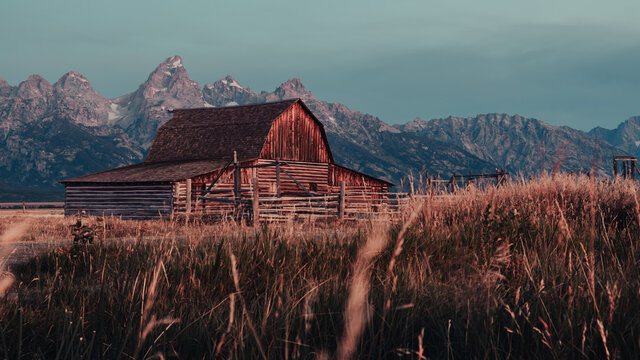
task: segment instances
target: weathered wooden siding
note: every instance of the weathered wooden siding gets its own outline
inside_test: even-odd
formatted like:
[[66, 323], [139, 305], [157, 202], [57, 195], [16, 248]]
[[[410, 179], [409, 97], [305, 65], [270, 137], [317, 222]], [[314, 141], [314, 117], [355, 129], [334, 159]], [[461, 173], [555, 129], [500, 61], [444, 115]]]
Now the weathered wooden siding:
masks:
[[[220, 169], [211, 173], [198, 176], [191, 179], [192, 183], [191, 202], [191, 213], [198, 214], [227, 214], [234, 211], [234, 204], [227, 202], [201, 199], [202, 196], [213, 198], [222, 198], [233, 201], [234, 177], [233, 164], [226, 169]], [[179, 213], [185, 213], [187, 201], [187, 180], [182, 180], [174, 184], [173, 195], [174, 212]], [[255, 175], [256, 168], [245, 168], [240, 170], [241, 180], [241, 190], [250, 190], [241, 192], [241, 198], [245, 200], [251, 199], [252, 193], [251, 188], [252, 180]], [[211, 189], [215, 191], [225, 191], [224, 193], [206, 194], [199, 191], [208, 189], [216, 178], [218, 179], [215, 184]], [[247, 166], [255, 164], [254, 160], [249, 162], [244, 162], [240, 165]]]
[[67, 184], [65, 188], [65, 202], [64, 211], [66, 216], [74, 215], [81, 211], [85, 211], [87, 215], [100, 216], [116, 216], [125, 219], [132, 219], [155, 218], [170, 215], [172, 210], [172, 187], [171, 183], [159, 184], [149, 184], [139, 183], [137, 184]]
[[357, 216], [379, 212], [385, 208], [385, 204], [388, 199], [388, 184], [379, 180], [350, 169], [331, 164], [329, 170], [329, 183], [332, 192], [339, 192], [341, 180], [345, 182], [345, 213], [348, 216]]
[[[329, 191], [328, 184], [328, 172], [329, 164], [325, 163], [313, 163], [307, 162], [287, 161], [285, 165], [279, 167], [292, 176], [307, 189], [316, 194], [325, 194]], [[259, 187], [260, 185], [260, 195], [276, 196], [276, 168], [272, 166], [270, 167], [257, 168]], [[305, 192], [288, 176], [284, 172], [280, 172], [280, 190], [281, 194], [304, 194]], [[260, 159], [257, 164], [273, 163], [273, 160]]]
[[388, 184], [379, 180], [350, 169], [332, 164], [329, 165], [329, 185], [333, 192], [339, 191], [341, 181], [345, 181], [345, 190], [348, 192], [355, 192], [353, 191], [373, 193], [387, 192], [389, 188]]
[[[119, 216], [126, 219], [155, 218], [173, 213], [187, 213], [187, 179], [173, 183], [157, 184], [140, 183], [132, 184], [68, 184], [66, 188], [65, 215], [71, 215], [84, 210], [88, 215], [103, 216]], [[299, 186], [301, 185], [314, 194], [340, 194], [340, 181], [345, 181], [347, 211], [360, 212], [376, 211], [378, 207], [377, 202], [387, 198], [388, 184], [376, 179], [349, 169], [328, 163], [305, 162], [289, 160], [280, 165], [280, 193], [283, 198], [283, 207], [288, 202], [287, 197], [294, 196], [305, 196], [306, 192]], [[253, 177], [258, 178], [259, 197], [266, 198], [275, 197], [277, 193], [276, 166], [252, 167], [274, 164], [274, 160], [266, 159], [259, 159], [240, 164], [247, 167], [241, 169], [240, 198], [244, 203], [237, 207], [233, 204], [234, 194], [234, 171], [233, 166], [195, 177], [191, 179], [191, 207], [189, 212], [193, 214], [209, 214], [230, 215], [239, 211], [249, 214], [251, 210], [251, 201], [253, 197]], [[218, 179], [211, 190], [223, 192], [206, 194], [201, 190], [208, 190], [215, 179]], [[202, 200], [202, 196], [226, 200]], [[294, 177], [300, 185], [291, 179], [286, 173]]]
[[275, 120], [269, 133], [259, 158], [268, 159], [294, 160], [306, 162], [329, 163], [331, 159], [330, 149], [319, 123], [315, 121], [311, 115], [297, 102]]
[[[292, 176], [308, 190], [315, 194], [325, 194], [329, 192], [328, 180], [329, 172], [329, 163], [315, 163], [289, 161], [279, 167], [284, 171], [280, 172], [280, 195], [295, 194], [305, 194], [304, 190], [299, 187], [285, 172]], [[233, 210], [233, 204], [220, 201], [198, 199], [204, 194], [197, 191], [209, 189], [212, 181], [222, 172], [216, 184], [210, 189], [226, 191], [221, 194], [207, 194], [208, 197], [217, 198], [233, 199], [232, 193], [234, 188], [233, 165], [225, 170], [221, 169], [212, 173], [192, 178], [191, 213], [218, 213], [229, 212]], [[253, 195], [252, 179], [257, 175], [259, 190], [259, 196], [275, 196], [277, 191], [276, 176], [276, 166], [254, 168], [241, 168], [241, 199], [250, 200]], [[186, 180], [175, 183], [173, 197], [174, 211], [178, 213], [186, 213]], [[262, 159], [254, 161], [241, 163], [244, 166], [273, 164], [274, 160]]]

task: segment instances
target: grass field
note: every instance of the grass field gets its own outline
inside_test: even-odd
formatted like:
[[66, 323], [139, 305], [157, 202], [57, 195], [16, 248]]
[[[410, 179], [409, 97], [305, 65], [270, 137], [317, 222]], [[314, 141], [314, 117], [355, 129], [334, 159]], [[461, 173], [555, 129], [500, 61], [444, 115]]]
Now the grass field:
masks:
[[[378, 358], [436, 359], [465, 358], [635, 358], [640, 352], [640, 210], [637, 185], [631, 182], [602, 183], [586, 178], [557, 176], [510, 183], [499, 188], [465, 189], [454, 195], [421, 197], [405, 209], [402, 219], [339, 224], [292, 223], [251, 227], [230, 223], [206, 224], [196, 221], [131, 221], [86, 219], [86, 223], [95, 225], [96, 242], [90, 245], [72, 245], [70, 219], [47, 213], [2, 212], [0, 217], [1, 251], [6, 270], [0, 280], [0, 359], [61, 358], [237, 358], [241, 359]], [[15, 259], [15, 244], [33, 244], [31, 253]]]

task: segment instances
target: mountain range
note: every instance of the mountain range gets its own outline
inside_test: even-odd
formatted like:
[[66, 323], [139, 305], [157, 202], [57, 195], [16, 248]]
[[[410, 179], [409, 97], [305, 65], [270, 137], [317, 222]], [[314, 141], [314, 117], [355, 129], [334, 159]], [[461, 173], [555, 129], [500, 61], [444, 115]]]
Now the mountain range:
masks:
[[53, 85], [39, 75], [33, 75], [18, 85], [13, 87], [0, 77], [0, 201], [58, 200], [62, 198], [62, 188], [58, 181], [66, 178], [142, 161], [151, 144], [157, 128], [171, 117], [169, 110], [179, 108], [218, 107], [262, 103], [301, 97], [325, 127], [336, 162], [366, 173], [400, 184], [409, 175], [416, 177], [426, 174], [448, 177], [453, 173], [492, 172], [500, 167], [523, 176], [556, 169], [567, 171], [598, 169], [603, 175], [609, 172], [611, 156], [619, 154], [640, 155], [640, 117], [632, 117], [615, 129], [598, 128], [585, 132], [564, 126], [554, 126], [538, 120], [520, 116], [494, 113], [463, 118], [454, 116], [426, 121], [419, 118], [405, 123], [391, 126], [374, 116], [353, 110], [340, 103], [331, 103], [318, 99], [297, 79], [289, 79], [271, 92], [254, 92], [229, 76], [202, 87], [189, 77], [180, 57], [174, 56], [162, 62], [134, 92], [112, 99], [99, 95], [83, 75], [73, 71], [64, 75]]

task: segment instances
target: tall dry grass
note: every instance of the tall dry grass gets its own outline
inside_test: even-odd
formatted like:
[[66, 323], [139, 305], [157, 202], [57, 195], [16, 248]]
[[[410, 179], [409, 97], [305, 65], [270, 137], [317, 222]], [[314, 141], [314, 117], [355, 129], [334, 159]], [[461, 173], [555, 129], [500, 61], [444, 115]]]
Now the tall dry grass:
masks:
[[[89, 246], [59, 246], [46, 250], [24, 263], [10, 265], [16, 280], [0, 303], [0, 357], [11, 358], [315, 358], [634, 358], [640, 351], [640, 246], [640, 206], [637, 201], [638, 185], [627, 181], [604, 183], [592, 179], [559, 175], [511, 182], [499, 188], [465, 188], [454, 194], [426, 194], [407, 207], [401, 220], [380, 223], [318, 224], [293, 223], [252, 228], [232, 223], [210, 224], [194, 221], [186, 224], [174, 221], [134, 222], [106, 219], [100, 240]], [[73, 219], [49, 219], [28, 227], [19, 238], [35, 243], [69, 235], [67, 226]], [[0, 228], [4, 233], [22, 219], [0, 219]]]

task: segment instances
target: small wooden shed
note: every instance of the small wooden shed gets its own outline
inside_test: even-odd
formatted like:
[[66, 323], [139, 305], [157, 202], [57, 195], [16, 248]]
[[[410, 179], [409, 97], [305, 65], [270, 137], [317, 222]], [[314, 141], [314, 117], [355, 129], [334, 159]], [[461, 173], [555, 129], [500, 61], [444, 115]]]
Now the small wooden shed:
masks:
[[92, 215], [120, 216], [124, 218], [150, 218], [166, 216], [177, 213], [217, 213], [239, 203], [252, 205], [251, 199], [262, 197], [274, 197], [319, 196], [340, 193], [343, 181], [343, 192], [359, 192], [375, 197], [385, 194], [393, 184], [339, 165], [335, 164], [323, 125], [299, 98], [285, 101], [254, 105], [217, 108], [182, 109], [173, 111], [173, 117], [159, 128], [145, 161], [141, 163], [69, 179], [61, 181], [65, 186], [65, 215], [71, 215], [83, 210]]

